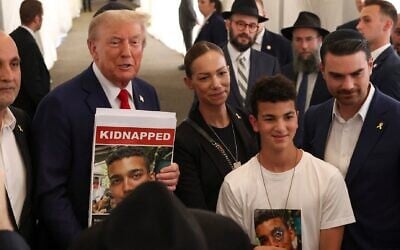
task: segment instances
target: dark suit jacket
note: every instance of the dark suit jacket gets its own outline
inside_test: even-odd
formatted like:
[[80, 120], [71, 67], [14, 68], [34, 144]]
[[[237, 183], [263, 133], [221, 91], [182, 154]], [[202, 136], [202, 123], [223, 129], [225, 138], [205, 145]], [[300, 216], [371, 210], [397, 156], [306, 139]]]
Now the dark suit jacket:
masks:
[[195, 25], [197, 20], [195, 11], [193, 7], [193, 1], [191, 0], [181, 0], [181, 2], [179, 6], [179, 22], [181, 29], [188, 29], [192, 30], [192, 29]]
[[22, 109], [28, 113], [32, 119], [40, 100], [50, 91], [50, 76], [42, 55], [40, 50], [33, 36], [24, 28], [20, 27], [13, 31], [10, 35], [16, 43], [21, 61], [21, 87], [18, 96], [12, 105]]
[[273, 56], [277, 58], [279, 62], [281, 67], [292, 62], [293, 58], [292, 53], [292, 49], [291, 42], [287, 39], [284, 37], [280, 35], [265, 29], [265, 30], [262, 41], [261, 47], [261, 51]]
[[[40, 232], [42, 236], [40, 240], [40, 249], [66, 249], [72, 241], [83, 228], [87, 227], [89, 202], [90, 181], [94, 120], [95, 112], [97, 107], [107, 108], [111, 107], [107, 98], [91, 67], [90, 67], [74, 78], [56, 88], [45, 97], [39, 106], [33, 122], [34, 147], [38, 165], [38, 174], [37, 195]], [[160, 110], [159, 103], [157, 95], [153, 87], [139, 78], [135, 78], [132, 83], [135, 107], [142, 110]]]
[[226, 61], [230, 68], [230, 92], [228, 97], [227, 102], [230, 106], [242, 109], [250, 110], [250, 105], [249, 101], [252, 89], [258, 79], [263, 76], [272, 76], [280, 72], [279, 62], [276, 58], [265, 53], [252, 49], [250, 55], [250, 67], [248, 81], [248, 85], [245, 103], [245, 107], [243, 107], [243, 99], [240, 94], [236, 79], [235, 74], [230, 55], [226, 45], [223, 49], [225, 56]]
[[[30, 131], [30, 119], [25, 112], [18, 108], [10, 107], [11, 112], [12, 112], [16, 119], [16, 125], [13, 131], [16, 142], [20, 151], [25, 168], [26, 174], [27, 187], [26, 192], [26, 197], [21, 214], [20, 219], [19, 228], [17, 225], [15, 220], [13, 216], [11, 218], [15, 228], [19, 229], [17, 230], [25, 239], [29, 244], [33, 244], [34, 223], [35, 221], [33, 210], [33, 180], [34, 176], [30, 153], [29, 147]], [[9, 208], [10, 214], [12, 214], [11, 206]]]
[[392, 46], [390, 46], [385, 50], [375, 59], [370, 79], [372, 83], [384, 93], [400, 101], [400, 59]]
[[[195, 130], [192, 126], [185, 122], [182, 122], [177, 129], [174, 150], [174, 160], [180, 167], [180, 176], [176, 192], [177, 195], [185, 205], [189, 207], [205, 209], [215, 211], [220, 187], [225, 177], [232, 169], [231, 167], [218, 150], [206, 139]], [[237, 110], [229, 108], [228, 111], [234, 126], [237, 140], [238, 151], [245, 153], [238, 155], [242, 165], [257, 153], [257, 140], [249, 123], [247, 115]], [[189, 118], [197, 124], [218, 142], [212, 132], [207, 125], [198, 109], [198, 105], [189, 113]]]
[[0, 249], [9, 250], [27, 250], [31, 249], [29, 247], [24, 240], [18, 233], [10, 231], [0, 230]]
[[343, 24], [338, 26], [337, 29], [337, 30], [342, 29], [352, 29], [358, 31], [356, 27], [358, 25], [359, 21], [359, 19], [355, 19], [353, 20], [352, 20]]
[[[400, 245], [400, 142], [398, 137], [400, 126], [400, 104], [376, 89], [351, 159], [347, 174], [345, 178], [356, 221], [354, 224], [346, 225], [342, 249], [398, 249]], [[324, 158], [326, 143], [332, 120], [333, 99], [320, 105], [311, 107], [305, 115], [304, 149], [320, 159]]]
[[[327, 88], [326, 83], [321, 73], [322, 72], [319, 72], [315, 83], [313, 92], [310, 101], [310, 106], [318, 104], [324, 102], [332, 97]], [[297, 82], [297, 74], [294, 70], [293, 67], [293, 63], [290, 63], [282, 68], [282, 74], [293, 81], [294, 81], [295, 85]], [[299, 125], [295, 135], [294, 140], [295, 144], [299, 147], [301, 147], [303, 133], [304, 127], [302, 123], [303, 119], [302, 117], [299, 117]]]
[[201, 41], [207, 41], [215, 44], [220, 46], [221, 47], [225, 45], [227, 41], [227, 31], [226, 29], [224, 20], [221, 15], [216, 12], [214, 12], [203, 26], [202, 26], [200, 31], [198, 35], [195, 40], [195, 43]]
[[[327, 88], [326, 83], [321, 73], [322, 72], [319, 72], [314, 87], [310, 102], [310, 106], [313, 105], [319, 104], [331, 98], [331, 94], [329, 92]], [[291, 62], [291, 64], [284, 66], [281, 71], [282, 74], [291, 80], [296, 84], [297, 80], [297, 74], [294, 70], [293, 68], [293, 64]]]

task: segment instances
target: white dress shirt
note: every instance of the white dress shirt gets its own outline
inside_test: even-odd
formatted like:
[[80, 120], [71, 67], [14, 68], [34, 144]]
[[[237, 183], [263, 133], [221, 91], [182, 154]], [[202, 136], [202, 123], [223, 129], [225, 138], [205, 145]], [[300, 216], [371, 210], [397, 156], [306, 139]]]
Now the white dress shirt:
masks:
[[[119, 109], [121, 101], [117, 98], [121, 90], [120, 88], [116, 86], [107, 79], [102, 73], [96, 64], [93, 61], [92, 67], [95, 75], [99, 81], [112, 108]], [[128, 91], [129, 95], [129, 104], [131, 108], [132, 109], [136, 109], [133, 100], [132, 82], [130, 81], [126, 87], [124, 88]]]
[[367, 98], [357, 113], [351, 118], [347, 120], [344, 120], [339, 113], [336, 101], [334, 103], [332, 115], [332, 121], [330, 130], [327, 141], [325, 152], [324, 160], [330, 163], [338, 168], [344, 177], [346, 176], [349, 165], [365, 119], [373, 96], [374, 95], [375, 89], [371, 83], [370, 88]]
[[[16, 119], [8, 107], [1, 123], [0, 140], [0, 168], [3, 168], [5, 173], [5, 186], [16, 223], [19, 225], [21, 213], [22, 211], [26, 196], [26, 172], [21, 153], [17, 144], [13, 131], [16, 125]], [[15, 128], [22, 130], [20, 127]]]

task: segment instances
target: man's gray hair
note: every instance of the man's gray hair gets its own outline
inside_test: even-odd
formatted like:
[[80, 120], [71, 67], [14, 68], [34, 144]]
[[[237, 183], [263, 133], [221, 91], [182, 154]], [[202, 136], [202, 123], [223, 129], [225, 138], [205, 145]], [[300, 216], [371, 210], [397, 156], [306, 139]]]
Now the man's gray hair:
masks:
[[97, 34], [99, 28], [106, 24], [121, 23], [121, 22], [130, 23], [128, 22], [136, 23], [140, 25], [144, 34], [143, 47], [144, 47], [146, 39], [147, 32], [145, 27], [148, 26], [149, 20], [149, 15], [145, 13], [129, 10], [108, 10], [94, 17], [91, 22], [89, 26], [88, 33], [88, 40], [93, 41], [97, 39]]

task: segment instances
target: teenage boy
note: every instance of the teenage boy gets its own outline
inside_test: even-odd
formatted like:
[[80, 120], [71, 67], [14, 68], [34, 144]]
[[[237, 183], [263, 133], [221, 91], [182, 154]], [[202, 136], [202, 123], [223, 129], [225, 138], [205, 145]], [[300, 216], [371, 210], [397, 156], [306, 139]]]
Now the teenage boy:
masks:
[[[217, 212], [232, 218], [247, 232], [253, 244], [257, 244], [254, 219], [255, 210], [268, 210], [286, 219], [293, 217], [298, 244], [295, 249], [339, 249], [341, 244], [344, 225], [355, 221], [346, 187], [343, 178], [338, 170], [331, 165], [314, 157], [310, 154], [299, 149], [294, 145], [293, 140], [298, 124], [298, 118], [295, 105], [296, 91], [293, 82], [282, 76], [260, 78], [255, 87], [251, 99], [252, 114], [250, 118], [254, 131], [259, 133], [261, 148], [260, 152], [244, 165], [226, 176], [221, 188], [217, 208]], [[281, 243], [285, 242], [285, 237], [289, 237], [282, 228], [276, 227], [270, 239], [257, 239], [263, 242], [263, 245], [255, 249], [265, 249], [269, 246], [282, 247]]]

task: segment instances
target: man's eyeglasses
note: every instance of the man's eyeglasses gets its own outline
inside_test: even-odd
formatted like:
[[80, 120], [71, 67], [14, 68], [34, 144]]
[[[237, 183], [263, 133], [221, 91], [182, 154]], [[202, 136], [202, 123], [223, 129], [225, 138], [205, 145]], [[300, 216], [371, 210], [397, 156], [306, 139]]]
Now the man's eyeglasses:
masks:
[[237, 27], [239, 31], [244, 31], [248, 26], [249, 32], [251, 32], [252, 33], [257, 31], [258, 27], [258, 24], [256, 23], [251, 23], [249, 24], [242, 21], [236, 21], [232, 20], [232, 21]]

